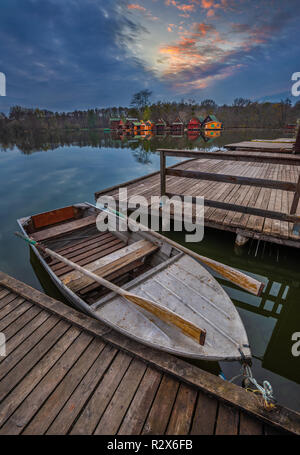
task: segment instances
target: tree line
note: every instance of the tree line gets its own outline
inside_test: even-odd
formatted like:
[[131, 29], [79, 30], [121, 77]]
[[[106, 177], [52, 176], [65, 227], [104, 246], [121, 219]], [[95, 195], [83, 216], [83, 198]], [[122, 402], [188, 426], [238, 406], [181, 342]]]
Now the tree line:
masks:
[[226, 104], [218, 105], [213, 99], [206, 99], [199, 102], [191, 99], [175, 102], [165, 101], [151, 102], [152, 91], [144, 90], [133, 95], [130, 107], [117, 107], [99, 108], [84, 110], [75, 110], [71, 112], [53, 112], [48, 110], [27, 108], [20, 106], [12, 106], [8, 115], [0, 113], [0, 131], [9, 130], [16, 135], [25, 131], [35, 129], [55, 130], [108, 128], [110, 124], [110, 118], [114, 117], [125, 119], [129, 117], [157, 122], [160, 118], [170, 123], [179, 117], [186, 125], [193, 116], [213, 114], [224, 124], [225, 128], [245, 127], [250, 128], [281, 128], [290, 123], [295, 123], [300, 116], [300, 100], [294, 106], [288, 98], [277, 103], [265, 102], [256, 102], [243, 98], [236, 98], [231, 105]]

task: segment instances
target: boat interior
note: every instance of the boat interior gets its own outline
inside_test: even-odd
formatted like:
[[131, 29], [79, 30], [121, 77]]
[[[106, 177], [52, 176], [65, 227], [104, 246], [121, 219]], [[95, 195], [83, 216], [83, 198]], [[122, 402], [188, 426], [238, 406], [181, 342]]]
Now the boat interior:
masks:
[[[93, 206], [86, 203], [82, 203], [18, 220], [26, 234], [43, 245], [92, 272], [120, 286], [127, 284], [160, 265], [162, 265], [175, 255], [182, 254], [167, 243], [159, 242], [148, 233], [144, 232], [121, 231], [121, 230], [101, 232], [97, 228], [96, 219], [101, 211]], [[66, 264], [41, 253], [52, 272], [74, 293], [89, 305], [94, 305], [111, 291], [95, 282], [90, 278], [76, 271]], [[118, 218], [118, 223], [127, 223]]]

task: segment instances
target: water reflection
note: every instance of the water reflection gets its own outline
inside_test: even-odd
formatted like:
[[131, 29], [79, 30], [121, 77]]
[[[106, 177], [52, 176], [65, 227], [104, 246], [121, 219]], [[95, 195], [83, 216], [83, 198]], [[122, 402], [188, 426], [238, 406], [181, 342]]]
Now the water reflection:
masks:
[[15, 132], [4, 130], [0, 130], [0, 151], [7, 151], [17, 149], [23, 153], [28, 155], [37, 152], [54, 150], [60, 147], [76, 146], [81, 147], [91, 146], [97, 148], [123, 148], [142, 151], [147, 153], [154, 152], [159, 148], [197, 149], [208, 148], [212, 146], [221, 147], [228, 143], [257, 138], [263, 138], [270, 139], [282, 136], [284, 134], [279, 130], [264, 130], [242, 129], [235, 129], [219, 131], [192, 131], [182, 134], [178, 133], [170, 134], [166, 134], [163, 132], [156, 134], [152, 132], [143, 135], [120, 133], [111, 131], [107, 133], [99, 130], [40, 130], [36, 129], [23, 132]]

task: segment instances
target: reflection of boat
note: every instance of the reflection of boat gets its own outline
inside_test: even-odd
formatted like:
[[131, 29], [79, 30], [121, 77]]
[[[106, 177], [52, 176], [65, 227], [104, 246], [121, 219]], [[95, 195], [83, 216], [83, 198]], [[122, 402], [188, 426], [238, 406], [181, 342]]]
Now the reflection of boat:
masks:
[[118, 217], [118, 229], [113, 232], [98, 232], [96, 225], [96, 217], [102, 212], [89, 204], [85, 203], [21, 219], [18, 223], [23, 233], [88, 270], [108, 279], [140, 297], [147, 298], [186, 321], [182, 327], [192, 324], [202, 330], [198, 341], [189, 337], [176, 327], [165, 322], [156, 314], [150, 313], [142, 308], [122, 299], [119, 295], [112, 293], [89, 277], [73, 270], [71, 266], [40, 252], [35, 246], [31, 245], [33, 251], [55, 285], [72, 304], [124, 334], [152, 347], [170, 352], [180, 356], [208, 360], [231, 360], [240, 359], [242, 354], [250, 356], [247, 336], [238, 313], [226, 293], [209, 272], [193, 259], [163, 240], [159, 241], [149, 232], [123, 230], [121, 224], [126, 222]]

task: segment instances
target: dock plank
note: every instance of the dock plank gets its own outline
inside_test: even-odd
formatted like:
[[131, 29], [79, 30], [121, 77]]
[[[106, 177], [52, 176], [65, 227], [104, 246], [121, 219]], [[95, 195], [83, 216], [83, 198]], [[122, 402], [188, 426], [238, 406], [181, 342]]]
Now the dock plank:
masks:
[[103, 379], [98, 386], [79, 418], [70, 432], [70, 434], [93, 434], [102, 416], [114, 393], [127, 370], [132, 360], [132, 358], [124, 353], [120, 352], [114, 360]]
[[182, 383], [179, 388], [178, 392], [172, 412], [166, 433], [170, 435], [184, 435], [189, 433], [191, 425], [194, 409], [197, 397], [197, 391], [194, 389]]
[[214, 434], [218, 407], [218, 401], [200, 391], [199, 390], [198, 398], [196, 406], [195, 413], [190, 434], [195, 435], [210, 435]]
[[148, 413], [155, 396], [161, 380], [162, 376], [159, 372], [154, 370], [155, 369], [148, 368], [141, 382], [133, 400], [127, 412], [118, 432], [119, 435], [141, 434], [141, 432]]
[[154, 435], [152, 434], [161, 435], [165, 433], [179, 387], [179, 383], [177, 382], [171, 377], [164, 375], [158, 391], [141, 434]]
[[114, 395], [98, 424], [95, 430], [94, 434], [101, 435], [105, 435], [116, 434], [120, 426], [124, 416], [146, 370], [146, 365], [141, 361], [134, 359], [123, 378]]

